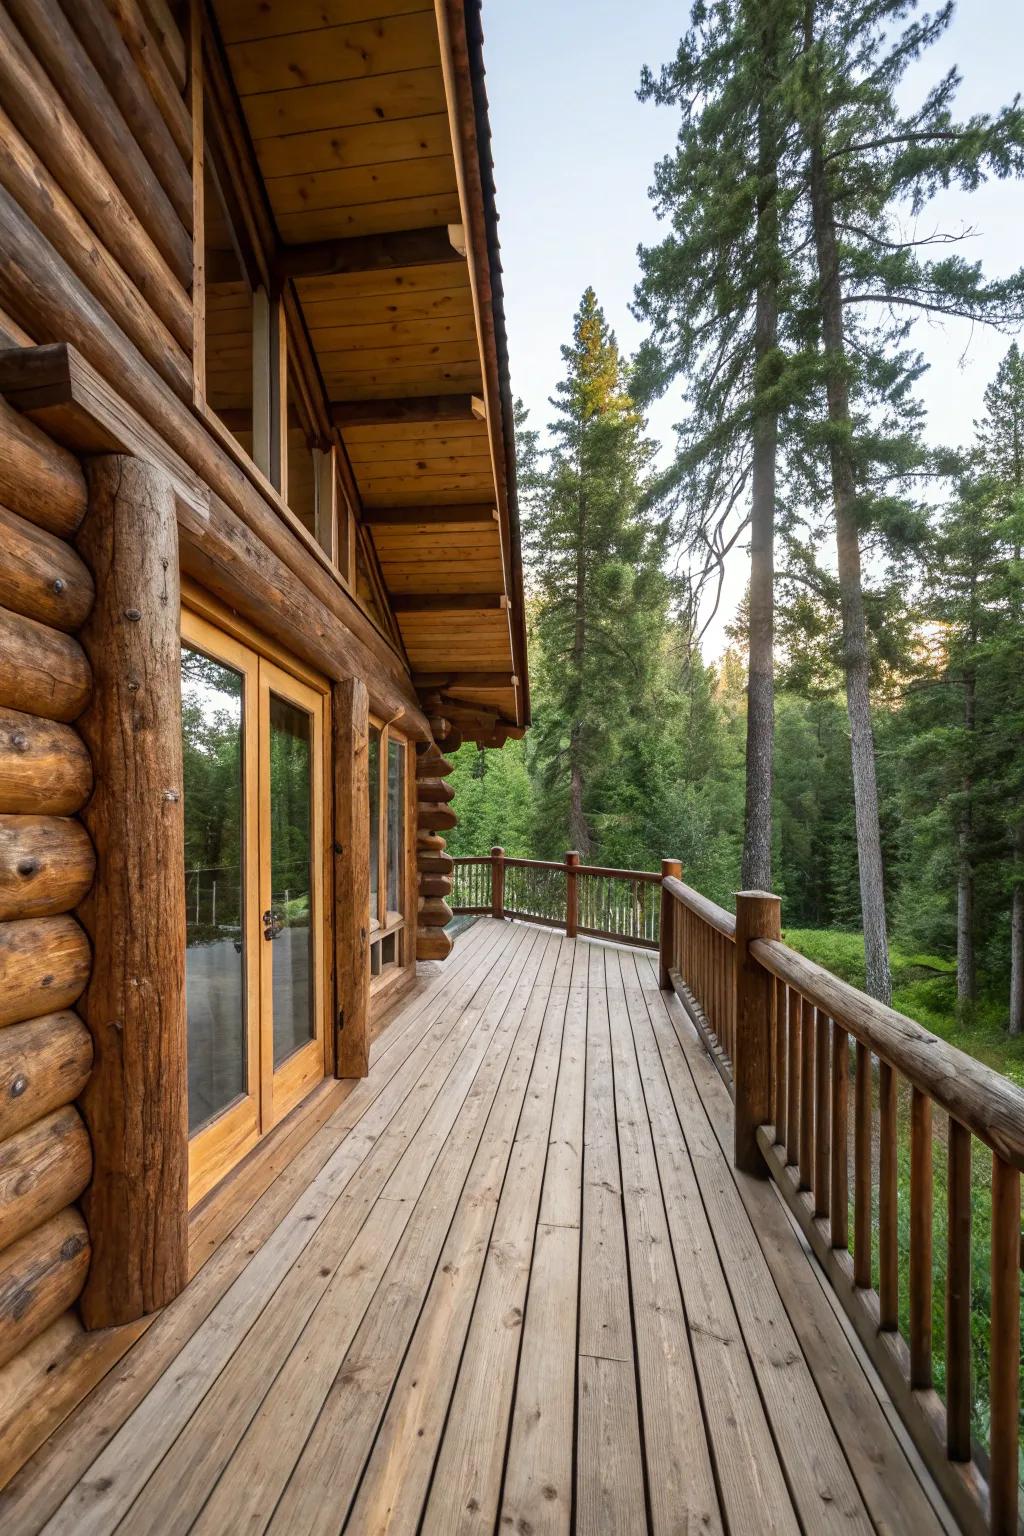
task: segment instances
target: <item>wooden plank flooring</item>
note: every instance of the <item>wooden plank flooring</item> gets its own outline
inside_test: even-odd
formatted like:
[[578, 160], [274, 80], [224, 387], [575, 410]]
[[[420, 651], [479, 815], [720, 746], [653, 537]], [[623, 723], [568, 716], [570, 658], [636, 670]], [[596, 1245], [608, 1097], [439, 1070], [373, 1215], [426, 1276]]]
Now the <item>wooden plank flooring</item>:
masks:
[[659, 992], [650, 956], [488, 918], [461, 935], [449, 962], [422, 975], [374, 1043], [369, 1077], [351, 1088], [289, 1161], [274, 1169], [183, 1294], [150, 1327], [0, 1496], [4, 1536], [172, 1533], [506, 1533], [512, 1536], [705, 1533], [899, 1533], [920, 1536], [943, 1529], [771, 1185], [732, 1172], [729, 1097], [678, 1003]]

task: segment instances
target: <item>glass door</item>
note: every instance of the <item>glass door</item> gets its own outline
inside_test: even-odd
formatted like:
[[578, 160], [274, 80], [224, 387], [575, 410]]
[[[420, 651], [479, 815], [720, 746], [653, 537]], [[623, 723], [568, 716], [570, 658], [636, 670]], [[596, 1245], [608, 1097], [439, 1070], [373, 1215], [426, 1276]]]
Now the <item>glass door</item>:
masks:
[[260, 662], [261, 770], [261, 994], [263, 1013], [263, 1080], [277, 1120], [294, 1105], [324, 1072], [322, 953], [323, 915], [323, 840], [315, 831], [323, 826], [323, 696], [267, 661]]
[[182, 693], [190, 1169], [190, 1203], [196, 1203], [324, 1074], [324, 695], [187, 610], [182, 617]]

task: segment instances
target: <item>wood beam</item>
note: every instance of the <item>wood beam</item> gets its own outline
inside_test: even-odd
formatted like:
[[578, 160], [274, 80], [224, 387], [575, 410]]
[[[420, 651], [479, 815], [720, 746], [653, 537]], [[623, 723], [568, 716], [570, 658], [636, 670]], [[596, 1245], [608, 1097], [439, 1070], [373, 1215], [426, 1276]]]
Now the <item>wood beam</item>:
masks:
[[486, 416], [485, 404], [479, 397], [468, 394], [446, 394], [387, 399], [335, 401], [329, 407], [332, 423], [341, 428], [356, 426], [377, 426], [455, 421], [484, 420]]
[[413, 674], [413, 683], [417, 690], [444, 690], [453, 688], [506, 689], [518, 687], [518, 679], [516, 675], [508, 672], [464, 671], [465, 672]]
[[487, 593], [400, 593], [391, 595], [390, 601], [393, 611], [398, 614], [407, 613], [429, 613], [438, 614], [477, 611], [481, 612], [506, 610], [510, 604], [505, 594]]
[[486, 504], [465, 505], [413, 506], [364, 508], [361, 521], [367, 526], [394, 527], [418, 526], [423, 527], [452, 524], [489, 528], [498, 521], [497, 510]]
[[462, 226], [451, 225], [336, 239], [284, 247], [278, 255], [277, 270], [279, 278], [317, 277], [429, 266], [465, 258], [465, 238]]

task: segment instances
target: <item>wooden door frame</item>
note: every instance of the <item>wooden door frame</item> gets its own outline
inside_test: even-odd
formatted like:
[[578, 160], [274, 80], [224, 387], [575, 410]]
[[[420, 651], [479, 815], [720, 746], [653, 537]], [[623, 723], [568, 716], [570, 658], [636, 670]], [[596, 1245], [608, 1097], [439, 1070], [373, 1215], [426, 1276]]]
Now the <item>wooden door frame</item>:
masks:
[[244, 1025], [246, 1034], [247, 1093], [228, 1106], [189, 1139], [189, 1205], [195, 1204], [261, 1137], [259, 1030], [259, 891], [250, 874], [258, 865], [259, 818], [256, 804], [259, 772], [258, 656], [246, 645], [183, 605], [181, 617], [182, 642], [243, 675], [243, 708], [242, 789], [244, 834], [243, 849], [243, 920], [245, 967]]
[[[333, 955], [334, 904], [328, 901], [332, 815], [331, 764], [331, 685], [191, 582], [182, 582], [181, 632], [183, 641], [237, 669], [246, 677], [244, 713], [245, 812], [246, 1022], [248, 1049], [248, 1081], [256, 1089], [223, 1111], [189, 1141], [189, 1209], [193, 1208], [323, 1077], [334, 1074], [334, 1040], [329, 1024]], [[267, 824], [260, 805], [266, 776], [262, 771], [264, 732], [262, 709], [265, 690], [275, 677], [282, 682], [278, 692], [300, 704], [303, 698], [314, 702], [313, 884], [314, 900], [311, 916], [316, 958], [313, 974], [318, 1053], [302, 1047], [273, 1074], [272, 1015], [269, 1034], [264, 1020], [262, 928], [262, 870], [261, 827]], [[255, 1126], [248, 1105], [256, 1099]], [[296, 1057], [303, 1057], [303, 1066], [293, 1065]]]
[[325, 757], [329, 722], [329, 694], [310, 686], [267, 657], [259, 658], [260, 777], [259, 790], [260, 833], [259, 910], [266, 911], [272, 904], [270, 861], [270, 775], [264, 772], [270, 740], [269, 711], [271, 692], [309, 713], [312, 723], [311, 764], [313, 775], [311, 798], [311, 866], [312, 880], [310, 926], [314, 947], [312, 979], [314, 1036], [275, 1069], [273, 1055], [273, 945], [260, 936], [261, 1127], [264, 1134], [283, 1118], [328, 1071], [327, 991], [325, 965], [329, 959], [327, 936], [324, 856], [327, 842], [326, 795], [327, 762]]

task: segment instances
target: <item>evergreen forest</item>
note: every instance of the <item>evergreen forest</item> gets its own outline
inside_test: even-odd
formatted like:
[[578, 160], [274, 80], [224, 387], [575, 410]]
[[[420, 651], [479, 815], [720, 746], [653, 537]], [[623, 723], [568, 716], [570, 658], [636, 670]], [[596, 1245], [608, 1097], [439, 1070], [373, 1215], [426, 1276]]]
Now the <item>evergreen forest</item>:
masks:
[[[570, 848], [591, 864], [655, 870], [664, 856], [681, 858], [687, 882], [729, 908], [737, 888], [771, 889], [781, 895], [785, 935], [796, 947], [1024, 1082], [1024, 357], [1014, 337], [1024, 323], [1024, 272], [993, 278], [959, 225], [943, 226], [941, 194], [1024, 173], [1024, 113], [1016, 101], [983, 116], [957, 116], [958, 73], [941, 76], [908, 111], [900, 84], [950, 23], [951, 5], [927, 15], [905, 1], [697, 0], [675, 57], [644, 72], [639, 97], [672, 107], [678, 134], [655, 169], [652, 193], [663, 238], [639, 251], [640, 277], [631, 303], [646, 337], [635, 355], [624, 356], [591, 287], [566, 322], [562, 375], [546, 422], [517, 411], [517, 470], [529, 609], [533, 728], [498, 751], [461, 747], [453, 776], [459, 820], [448, 851], [559, 858]], [[962, 441], [936, 450], [926, 431], [916, 327], [962, 317], [1004, 335], [1003, 358]], [[747, 587], [720, 654], [710, 656], [704, 632], [719, 603], [726, 564], [743, 563]], [[663, 396], [678, 403], [676, 440], [652, 442], [645, 414]]]

